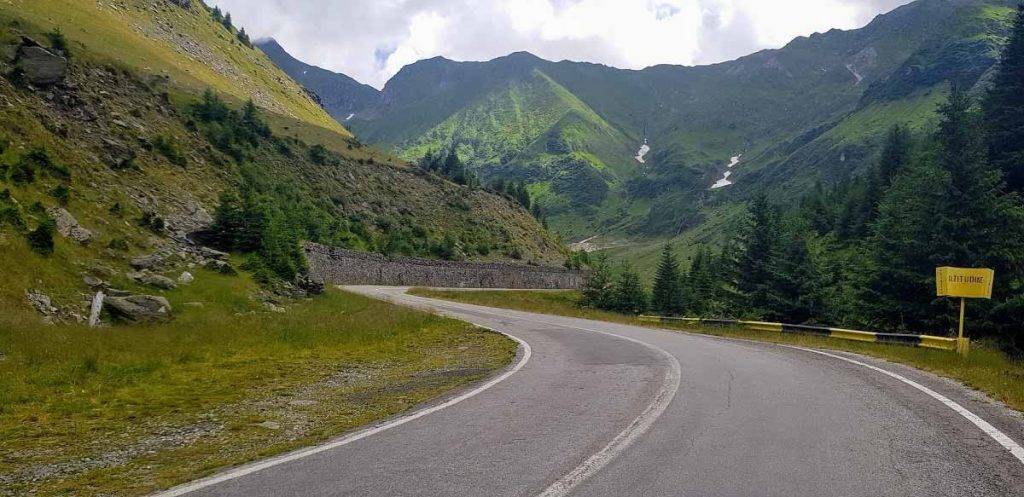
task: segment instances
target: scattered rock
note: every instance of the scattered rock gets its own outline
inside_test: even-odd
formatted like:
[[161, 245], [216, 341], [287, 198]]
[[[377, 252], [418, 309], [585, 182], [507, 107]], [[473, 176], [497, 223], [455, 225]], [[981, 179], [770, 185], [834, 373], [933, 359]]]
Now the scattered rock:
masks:
[[26, 290], [26, 296], [30, 304], [41, 314], [45, 316], [51, 316], [58, 311], [52, 304], [52, 301], [50, 297], [35, 290]]
[[131, 272], [126, 276], [140, 284], [151, 286], [165, 290], [170, 290], [176, 288], [177, 284], [171, 279], [161, 275], [152, 273], [148, 271]]
[[229, 255], [228, 253], [217, 250], [205, 246], [198, 249], [201, 256], [205, 258], [217, 260], [226, 260]]
[[110, 168], [117, 170], [125, 169], [131, 167], [136, 156], [135, 150], [115, 140], [107, 138], [103, 138], [104, 147], [106, 152], [105, 157], [105, 161]]
[[124, 297], [106, 297], [103, 301], [112, 315], [128, 321], [141, 323], [148, 322], [166, 322], [172, 318], [172, 309], [170, 303], [164, 297], [145, 295], [131, 295]]
[[123, 297], [131, 295], [131, 293], [127, 291], [113, 288], [107, 288], [107, 295], [111, 297]]
[[293, 406], [303, 407], [316, 405], [318, 401], [303, 399], [299, 399], [297, 400], [293, 400], [288, 403]]
[[17, 58], [15, 63], [16, 67], [26, 82], [36, 86], [51, 86], [62, 82], [67, 77], [68, 69], [68, 62], [66, 58], [37, 45], [33, 46], [26, 43], [19, 48]]
[[316, 279], [307, 274], [298, 276], [295, 284], [310, 295], [319, 295], [323, 293], [325, 289], [324, 282]]
[[238, 272], [228, 263], [224, 261], [218, 260], [212, 260], [207, 262], [205, 266], [208, 269], [226, 275], [234, 275]]
[[86, 267], [90, 274], [96, 276], [110, 278], [116, 276], [119, 272], [110, 267], [99, 263], [89, 263]]
[[65, 209], [60, 207], [47, 208], [48, 214], [53, 217], [56, 223], [57, 231], [63, 236], [84, 245], [88, 245], [91, 241], [93, 237], [93, 233], [89, 230], [81, 227], [76, 218]]
[[95, 295], [92, 300], [90, 308], [90, 315], [88, 319], [88, 323], [89, 327], [97, 327], [100, 323], [100, 317], [102, 310], [105, 297], [103, 292], [99, 290]]
[[194, 281], [194, 277], [190, 272], [186, 271], [179, 276], [178, 281], [183, 284], [188, 284]]
[[280, 430], [281, 426], [279, 423], [271, 421], [266, 421], [256, 425], [269, 430]]
[[263, 305], [267, 310], [277, 313], [285, 313], [286, 309], [271, 302], [264, 302]]
[[161, 266], [164, 262], [164, 258], [158, 254], [151, 254], [151, 255], [133, 258], [129, 264], [134, 268], [139, 270], [148, 269], [152, 269]]
[[83, 279], [84, 283], [91, 288], [99, 288], [105, 286], [104, 282], [100, 278], [90, 275], [86, 275]]

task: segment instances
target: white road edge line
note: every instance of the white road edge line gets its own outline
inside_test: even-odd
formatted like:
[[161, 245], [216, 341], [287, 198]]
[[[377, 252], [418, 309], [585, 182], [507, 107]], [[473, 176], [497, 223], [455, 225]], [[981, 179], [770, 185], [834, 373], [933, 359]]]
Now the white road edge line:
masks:
[[[440, 300], [444, 305], [437, 305], [438, 300], [403, 294], [408, 299], [417, 300], [426, 303], [452, 317], [452, 309], [470, 310], [484, 314], [489, 314], [499, 319], [512, 319], [558, 327], [574, 329], [601, 334], [640, 345], [667, 358], [670, 368], [652, 402], [621, 432], [599, 451], [588, 458], [573, 470], [560, 478], [540, 493], [536, 497], [563, 497], [568, 495], [584, 480], [598, 472], [648, 430], [672, 402], [678, 390], [681, 379], [681, 367], [677, 359], [673, 355], [658, 347], [634, 338], [605, 331], [573, 325], [553, 322], [519, 316], [512, 317], [495, 313], [491, 308]], [[465, 309], [466, 305], [475, 309]], [[509, 310], [516, 313], [520, 311]]]
[[517, 342], [524, 352], [515, 366], [478, 387], [444, 402], [400, 417], [386, 423], [359, 431], [326, 443], [246, 465], [154, 494], [153, 497], [176, 497], [269, 468], [334, 449], [402, 425], [454, 405], [473, 397], [485, 391], [508, 378], [523, 368], [532, 357], [532, 349], [528, 343], [510, 334], [479, 325], [474, 325], [506, 336]]
[[891, 377], [917, 389], [942, 403], [968, 420], [1006, 449], [1024, 465], [1024, 449], [1008, 436], [980, 417], [956, 402], [929, 388], [903, 376], [869, 364], [839, 355], [802, 347], [783, 345], [785, 347], [791, 348], [834, 358], [867, 368]]
[[552, 323], [538, 320], [531, 320], [544, 324], [566, 328], [573, 328], [597, 333], [629, 341], [641, 345], [662, 355], [669, 360], [670, 370], [665, 376], [662, 385], [651, 404], [639, 415], [630, 424], [602, 449], [587, 459], [576, 468], [555, 482], [538, 495], [538, 497], [563, 497], [569, 495], [573, 489], [586, 479], [599, 471], [647, 431], [667, 408], [675, 397], [681, 381], [681, 366], [675, 357], [661, 348], [633, 338], [599, 330], [569, 325]]

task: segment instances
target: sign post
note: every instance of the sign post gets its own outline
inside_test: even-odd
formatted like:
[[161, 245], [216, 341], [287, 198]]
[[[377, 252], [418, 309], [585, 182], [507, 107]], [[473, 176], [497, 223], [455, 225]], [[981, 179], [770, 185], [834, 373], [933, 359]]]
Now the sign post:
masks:
[[969, 349], [969, 340], [964, 336], [965, 307], [967, 298], [982, 298], [987, 299], [991, 298], [995, 272], [991, 269], [971, 268], [940, 267], [936, 269], [936, 287], [938, 296], [960, 297], [960, 308], [957, 347], [958, 354], [965, 355]]

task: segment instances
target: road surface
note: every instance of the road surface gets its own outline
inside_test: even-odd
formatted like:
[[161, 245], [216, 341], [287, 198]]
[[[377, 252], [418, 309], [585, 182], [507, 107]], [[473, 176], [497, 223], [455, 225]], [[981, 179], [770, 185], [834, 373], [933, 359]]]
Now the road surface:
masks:
[[1024, 422], [1017, 413], [992, 403], [958, 385], [906, 367], [839, 353], [832, 356], [795, 348], [438, 301], [405, 295], [402, 289], [353, 286], [354, 291], [443, 313], [512, 335], [521, 341], [520, 354], [509, 369], [490, 381], [386, 424], [310, 449], [229, 471], [173, 490], [163, 495], [222, 496], [587, 496], [610, 497], [637, 496], [1024, 496], [1024, 455], [1010, 450], [1024, 439]]

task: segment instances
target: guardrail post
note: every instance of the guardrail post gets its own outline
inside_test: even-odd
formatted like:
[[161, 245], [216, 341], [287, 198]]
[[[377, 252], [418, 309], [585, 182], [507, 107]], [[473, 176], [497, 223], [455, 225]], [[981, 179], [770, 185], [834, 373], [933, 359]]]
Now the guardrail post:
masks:
[[961, 337], [957, 339], [956, 346], [956, 350], [959, 355], [964, 356], [968, 354], [970, 347], [970, 339], [968, 338]]

